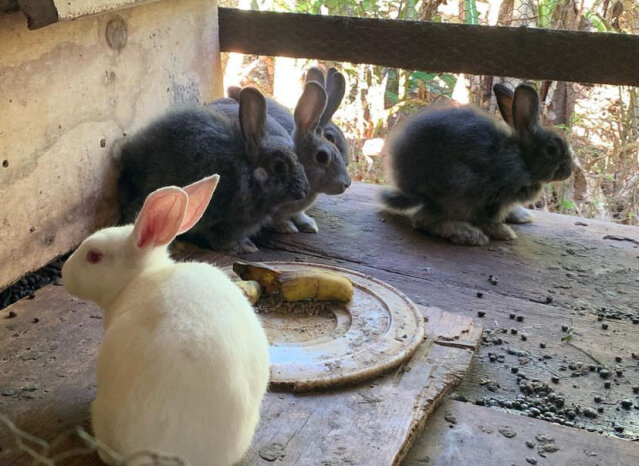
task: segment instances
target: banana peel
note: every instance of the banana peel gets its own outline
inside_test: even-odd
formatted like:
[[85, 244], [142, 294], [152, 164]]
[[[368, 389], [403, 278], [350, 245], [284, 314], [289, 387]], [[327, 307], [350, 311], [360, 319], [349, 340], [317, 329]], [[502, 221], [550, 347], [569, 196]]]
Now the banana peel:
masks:
[[270, 295], [278, 294], [286, 301], [291, 302], [307, 300], [349, 302], [352, 298], [354, 290], [352, 283], [347, 277], [336, 272], [324, 270], [311, 270], [279, 271], [265, 264], [259, 263], [252, 263], [237, 261], [233, 266], [233, 270], [244, 280], [255, 280], [262, 286], [265, 294]]
[[233, 265], [233, 271], [245, 281], [257, 281], [263, 288], [265, 293], [269, 295], [277, 293], [279, 286], [277, 280], [281, 272], [280, 272], [265, 264], [261, 263], [253, 263], [241, 261], [236, 261]]

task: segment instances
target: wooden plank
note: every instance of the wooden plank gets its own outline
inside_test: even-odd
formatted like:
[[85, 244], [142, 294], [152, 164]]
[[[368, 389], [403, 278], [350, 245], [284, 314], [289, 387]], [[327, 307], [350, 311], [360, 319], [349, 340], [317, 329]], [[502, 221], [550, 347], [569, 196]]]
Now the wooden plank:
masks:
[[[471, 349], [446, 346], [429, 339], [418, 350], [410, 361], [384, 377], [342, 391], [301, 395], [282, 393], [271, 393], [266, 397], [262, 420], [244, 465], [262, 465], [273, 461], [272, 451], [277, 451], [282, 464], [301, 465], [328, 464], [387, 465], [399, 464], [427, 417], [434, 408], [458, 382], [467, 368], [473, 353]], [[468, 319], [440, 318], [438, 310], [430, 309], [425, 313], [436, 323], [429, 328], [433, 335], [450, 332], [459, 333], [467, 331]]]
[[157, 1], [159, 0], [21, 0], [19, 5], [21, 10], [27, 17], [28, 25], [29, 29], [37, 29], [54, 23], [68, 21], [76, 19], [85, 16], [108, 12], [127, 7], [130, 7], [143, 2]]
[[[221, 51], [374, 64], [407, 69], [506, 76], [530, 79], [616, 84], [639, 85], [639, 60], [629, 60], [639, 48], [639, 36], [618, 34], [555, 30], [522, 27], [516, 28], [330, 16], [252, 11], [219, 8]], [[553, 53], [538, 53], [541, 49]]]
[[[467, 317], [447, 313], [435, 308], [425, 309], [427, 339], [408, 362], [384, 376], [355, 386], [319, 393], [298, 394], [269, 392], [264, 402], [262, 420], [245, 464], [268, 464], [275, 453], [287, 464], [307, 465], [316, 464], [319, 457], [326, 464], [390, 465], [399, 463], [430, 413], [459, 382], [469, 365], [481, 335], [481, 327]], [[22, 300], [0, 312], [0, 353], [2, 357], [0, 364], [0, 413], [5, 414], [23, 430], [51, 441], [74, 425], [81, 425], [88, 429], [88, 406], [95, 395], [94, 362], [101, 331], [101, 312], [97, 307], [69, 296], [62, 287], [48, 286], [38, 291], [34, 300]], [[95, 455], [78, 457], [64, 465], [99, 465]], [[3, 466], [22, 465], [25, 455], [0, 456]], [[0, 426], [0, 447], [5, 450], [12, 445], [10, 434]], [[200, 260], [220, 256], [198, 253]]]
[[[567, 466], [634, 466], [639, 464], [639, 449], [635, 443], [575, 430], [525, 417], [511, 415], [501, 412], [454, 401], [447, 401], [440, 406], [427, 421], [423, 434], [418, 438], [402, 465], [407, 466], [454, 466], [465, 465], [486, 466], [548, 464]], [[500, 429], [512, 436], [508, 437], [501, 433]], [[527, 446], [525, 442], [531, 442], [532, 447]]]
[[[20, 301], [0, 312], [0, 413], [4, 414], [20, 428], [50, 442], [76, 425], [89, 429], [88, 411], [90, 403], [95, 395], [94, 373], [96, 352], [101, 336], [102, 315], [99, 310], [68, 295], [62, 287], [49, 286], [37, 291], [35, 299]], [[0, 463], [4, 466], [20, 466], [29, 463], [25, 454], [8, 454], [0, 455]], [[0, 449], [4, 452], [14, 446], [13, 435], [0, 423]], [[65, 466], [101, 465], [96, 456], [81, 456], [65, 462]], [[16, 317], [9, 317], [13, 311]]]
[[[115, 190], [116, 162], [113, 152], [114, 143], [126, 133], [134, 131], [171, 106], [209, 100], [222, 94], [222, 81], [219, 71], [216, 3], [206, 0], [188, 0], [180, 2], [155, 2], [121, 10], [116, 18], [110, 14], [85, 17], [50, 28], [29, 31], [21, 14], [0, 15], [0, 107], [0, 289], [69, 250], [95, 229], [113, 222], [116, 214]], [[117, 38], [109, 47], [108, 30]], [[114, 21], [125, 29], [109, 27]]]
[[[409, 449], [416, 434], [420, 432], [427, 417], [459, 381], [465, 372], [478, 345], [483, 330], [481, 325], [469, 318], [446, 312], [434, 307], [422, 307], [426, 321], [426, 341], [409, 361], [387, 375], [368, 383], [335, 392], [301, 395], [282, 393], [270, 393], [266, 397], [260, 426], [244, 464], [267, 464], [278, 458], [283, 464], [316, 465], [319, 458], [325, 464], [387, 465], [398, 464]], [[173, 256], [188, 260], [202, 260], [222, 266], [229, 264], [234, 260], [214, 252], [205, 251], [180, 242]]]
[[10, 12], [17, 11], [21, 8], [20, 7], [18, 3], [18, 0], [0, 0], [0, 12], [6, 13]]
[[53, 0], [42, 0], [38, 1], [26, 0], [22, 0], [20, 8], [27, 18], [27, 24], [29, 29], [36, 29], [57, 22], [59, 18], [55, 4]]
[[[639, 247], [631, 241], [613, 240], [609, 235], [639, 241], [639, 228], [599, 221], [537, 212], [535, 223], [514, 227], [520, 238], [508, 243], [495, 242], [484, 248], [459, 247], [412, 230], [405, 219], [380, 212], [375, 201], [379, 187], [356, 183], [344, 195], [321, 197], [313, 213], [321, 231], [316, 235], [263, 235], [262, 251], [248, 258], [256, 260], [304, 260], [344, 266], [370, 274], [395, 286], [419, 304], [432, 306], [471, 317], [485, 311], [482, 323], [494, 335], [488, 335], [457, 393], [473, 402], [515, 399], [521, 392], [518, 380], [521, 375], [546, 383], [557, 395], [565, 398], [566, 407], [578, 406], [605, 410], [594, 418], [578, 415], [572, 422], [581, 427], [632, 438], [639, 438], [639, 419], [633, 411], [619, 408], [619, 400], [637, 400], [632, 388], [639, 385], [639, 363], [631, 354], [639, 354], [639, 325], [631, 323], [638, 318]], [[610, 388], [604, 388], [605, 380], [587, 368], [600, 365], [611, 371]], [[598, 316], [618, 311], [628, 314], [619, 319]], [[491, 285], [488, 279], [491, 274], [498, 278], [498, 285]], [[511, 314], [524, 317], [522, 322], [509, 318]], [[594, 396], [602, 396], [602, 403], [594, 403]], [[570, 332], [572, 336], [569, 342], [561, 341]], [[490, 352], [501, 359], [491, 362]], [[557, 384], [550, 382], [555, 375], [560, 379]], [[616, 376], [616, 370], [623, 370], [622, 376]], [[614, 425], [624, 430], [616, 433]], [[553, 302], [544, 305], [548, 296]]]

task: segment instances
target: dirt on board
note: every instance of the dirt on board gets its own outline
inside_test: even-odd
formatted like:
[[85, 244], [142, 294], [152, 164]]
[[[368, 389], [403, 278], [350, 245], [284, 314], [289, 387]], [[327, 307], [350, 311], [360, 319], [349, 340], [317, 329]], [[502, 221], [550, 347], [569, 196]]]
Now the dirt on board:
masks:
[[632, 466], [639, 464], [639, 450], [635, 443], [589, 433], [527, 417], [515, 416], [487, 408], [449, 400], [441, 405], [428, 420], [421, 435], [403, 462], [403, 466], [448, 466], [471, 465], [483, 466], [520, 465], [605, 466], [609, 465]]
[[639, 439], [639, 294], [639, 228], [536, 211], [533, 224], [513, 226], [519, 238], [508, 242], [491, 242], [487, 247], [461, 247], [413, 230], [407, 219], [380, 211], [376, 202], [380, 187], [355, 183], [344, 195], [321, 197], [310, 213], [318, 222], [321, 231], [315, 235], [264, 235], [260, 241], [261, 251], [250, 256], [250, 260], [306, 260], [341, 265], [373, 275], [398, 288], [418, 304], [429, 305], [477, 319], [486, 329], [478, 355], [455, 395], [458, 399], [548, 421], [630, 439]]
[[[281, 260], [317, 262], [347, 267], [381, 279], [408, 295], [417, 304], [430, 305], [474, 319], [486, 329], [478, 354], [454, 395], [456, 399], [510, 413], [629, 439], [639, 439], [639, 261], [639, 229], [600, 221], [536, 212], [533, 224], [513, 227], [519, 238], [510, 242], [493, 242], [486, 247], [474, 248], [456, 246], [413, 230], [405, 219], [381, 212], [375, 202], [379, 187], [355, 183], [343, 196], [321, 196], [312, 212], [320, 227], [319, 234], [264, 235], [259, 242], [261, 252], [244, 256], [249, 260]], [[0, 311], [0, 322], [12, 335], [21, 332], [9, 311]], [[228, 265], [231, 261], [216, 257], [219, 264]], [[26, 350], [20, 357], [28, 358], [30, 352]], [[5, 388], [23, 392], [12, 385]]]

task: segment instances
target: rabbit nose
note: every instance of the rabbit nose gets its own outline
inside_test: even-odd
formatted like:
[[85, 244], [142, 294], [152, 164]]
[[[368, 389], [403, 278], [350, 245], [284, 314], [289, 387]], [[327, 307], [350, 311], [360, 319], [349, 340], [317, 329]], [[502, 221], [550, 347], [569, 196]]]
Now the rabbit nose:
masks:
[[342, 192], [344, 192], [349, 186], [350, 188], [351, 183], [351, 179], [349, 177], [347, 180], [343, 182], [342, 187]]

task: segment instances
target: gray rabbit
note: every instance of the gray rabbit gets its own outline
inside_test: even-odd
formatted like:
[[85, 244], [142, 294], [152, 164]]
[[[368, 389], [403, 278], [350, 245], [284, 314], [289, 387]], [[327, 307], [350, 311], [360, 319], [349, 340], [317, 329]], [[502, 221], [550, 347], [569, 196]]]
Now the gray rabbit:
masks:
[[229, 98], [224, 111], [219, 108], [192, 108], [174, 111], [154, 121], [123, 144], [121, 148], [121, 171], [118, 182], [122, 223], [131, 222], [148, 194], [161, 186], [174, 185], [183, 186], [214, 173], [221, 175], [214, 201], [209, 206], [200, 222], [183, 237], [201, 246], [244, 253], [258, 250], [249, 237], [257, 232], [280, 203], [302, 200], [308, 196], [309, 185], [303, 168], [294, 152], [291, 136], [276, 122], [267, 116], [265, 98], [255, 88], [244, 88], [239, 97], [239, 104]]
[[[350, 159], [348, 143], [342, 130], [330, 120], [339, 106], [345, 94], [346, 82], [343, 74], [333, 67], [329, 68], [326, 77], [318, 67], [311, 67], [306, 73], [305, 82], [314, 81], [322, 85], [327, 93], [327, 105], [319, 121], [318, 129], [327, 140], [335, 145], [341, 153], [345, 166], [349, 164]], [[267, 113], [271, 116], [291, 134], [295, 128], [293, 113], [285, 106], [273, 99], [267, 97]], [[228, 97], [237, 101], [241, 88], [236, 86], [228, 86], [227, 91]]]
[[563, 137], [558, 132], [539, 126], [539, 96], [531, 86], [524, 84], [517, 87], [514, 93], [503, 85], [498, 84], [493, 87], [503, 119], [512, 127], [510, 131], [501, 128], [485, 113], [471, 107], [430, 107], [394, 128], [386, 143], [385, 150], [387, 174], [394, 188], [382, 191], [381, 202], [386, 209], [410, 215], [414, 227], [445, 238], [456, 244], [471, 245], [486, 245], [490, 239], [507, 240], [516, 238], [514, 231], [503, 222], [507, 217], [514, 222], [529, 221], [519, 203], [533, 201], [540, 193], [545, 182], [564, 180], [570, 176], [573, 166], [571, 150]]
[[[330, 121], [345, 93], [345, 80], [343, 75], [333, 68], [329, 69], [327, 79], [319, 68], [313, 67], [307, 71], [304, 89], [293, 113], [284, 106], [273, 99], [267, 98], [267, 113], [292, 135], [298, 157], [304, 166], [310, 187], [307, 197], [303, 200], [282, 204], [272, 216], [271, 227], [282, 233], [294, 233], [300, 231], [316, 233], [318, 229], [316, 222], [304, 212], [313, 204], [319, 193], [340, 194], [350, 186], [351, 181], [346, 168], [349, 160], [348, 145], [342, 131]], [[227, 90], [229, 97], [236, 99], [241, 89], [231, 85]], [[228, 99], [221, 99], [212, 104], [217, 105]]]

